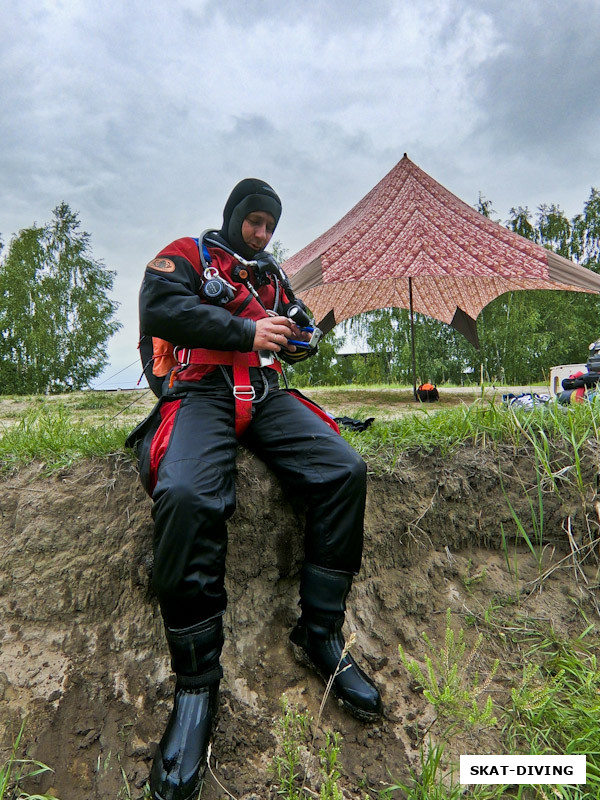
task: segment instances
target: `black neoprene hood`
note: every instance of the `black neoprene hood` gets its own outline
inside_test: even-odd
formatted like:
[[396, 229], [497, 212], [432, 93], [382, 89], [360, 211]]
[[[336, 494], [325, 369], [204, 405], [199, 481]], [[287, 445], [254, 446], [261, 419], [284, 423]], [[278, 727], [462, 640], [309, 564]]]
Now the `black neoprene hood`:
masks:
[[276, 227], [280, 217], [282, 208], [280, 199], [272, 187], [262, 180], [251, 178], [246, 178], [239, 182], [232, 191], [225, 205], [223, 213], [223, 225], [219, 232], [220, 236], [228, 242], [235, 251], [245, 258], [252, 259], [256, 253], [244, 243], [241, 230], [244, 219], [252, 212], [261, 211], [268, 213], [274, 218]]

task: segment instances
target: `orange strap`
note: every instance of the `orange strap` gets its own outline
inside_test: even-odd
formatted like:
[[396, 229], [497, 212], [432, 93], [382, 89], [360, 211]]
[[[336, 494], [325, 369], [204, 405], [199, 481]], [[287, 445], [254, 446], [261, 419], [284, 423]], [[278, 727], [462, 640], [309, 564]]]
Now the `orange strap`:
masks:
[[[255, 390], [251, 383], [249, 371], [250, 367], [260, 367], [260, 360], [258, 352], [222, 351], [199, 348], [175, 348], [175, 356], [181, 369], [191, 365], [227, 365], [233, 367], [233, 393], [235, 400], [235, 424], [236, 436], [240, 437], [244, 432], [252, 420], [252, 402], [255, 398]], [[276, 359], [269, 366], [281, 374], [282, 370], [280, 362]]]

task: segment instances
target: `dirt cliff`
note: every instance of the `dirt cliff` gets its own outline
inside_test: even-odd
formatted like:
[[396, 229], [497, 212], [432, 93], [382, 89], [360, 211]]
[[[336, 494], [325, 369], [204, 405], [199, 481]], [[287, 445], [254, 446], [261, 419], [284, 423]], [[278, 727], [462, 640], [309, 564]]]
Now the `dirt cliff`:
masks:
[[[25, 739], [28, 753], [50, 765], [55, 773], [42, 779], [41, 789], [52, 788], [61, 800], [114, 800], [118, 797], [142, 798], [154, 748], [170, 711], [173, 683], [160, 616], [149, 588], [152, 532], [150, 502], [139, 485], [134, 467], [126, 456], [86, 463], [46, 476], [41, 465], [32, 465], [1, 480], [0, 511], [0, 716], [6, 749], [27, 716]], [[347, 798], [362, 798], [390, 783], [390, 774], [405, 777], [432, 713], [398, 658], [398, 643], [418, 658], [422, 653], [422, 630], [434, 641], [443, 640], [447, 608], [460, 628], [467, 613], [476, 615], [494, 598], [518, 598], [530, 613], [554, 619], [559, 626], [575, 625], [574, 603], [592, 607], [592, 593], [573, 571], [560, 568], [538, 581], [547, 563], [558, 562], [575, 542], [588, 543], [597, 537], [597, 450], [590, 442], [586, 450], [583, 491], [557, 461], [555, 485], [539, 485], [532, 456], [525, 450], [462, 447], [452, 455], [406, 453], [384, 474], [370, 474], [363, 568], [350, 597], [346, 630], [357, 632], [354, 652], [381, 687], [387, 713], [379, 725], [367, 726], [349, 717], [329, 699], [320, 726], [342, 732], [342, 784]], [[238, 507], [230, 525], [227, 583], [229, 597], [220, 716], [213, 747], [212, 769], [234, 798], [266, 798], [274, 791], [270, 767], [277, 745], [275, 733], [282, 695], [316, 718], [322, 695], [321, 682], [294, 661], [286, 639], [297, 613], [297, 584], [302, 555], [303, 512], [300, 504], [287, 502], [276, 478], [256, 459], [241, 451], [238, 461]], [[517, 527], [509, 503], [532, 536], [539, 493], [543, 493], [544, 546], [537, 560], [522, 543], [513, 551]], [[227, 796], [209, 776], [202, 797], [209, 800]], [[494, 642], [479, 654], [484, 672], [494, 654]], [[509, 569], [513, 552], [518, 552], [519, 575]]]

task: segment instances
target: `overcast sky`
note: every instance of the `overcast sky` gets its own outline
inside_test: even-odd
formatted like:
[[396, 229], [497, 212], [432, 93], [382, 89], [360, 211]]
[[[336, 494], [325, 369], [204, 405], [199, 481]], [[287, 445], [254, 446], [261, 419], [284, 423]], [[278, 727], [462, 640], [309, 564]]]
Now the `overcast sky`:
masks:
[[220, 226], [223, 205], [233, 185], [243, 177], [260, 177], [273, 184], [285, 206], [276, 236], [292, 254], [336, 222], [407, 153], [411, 160], [467, 203], [475, 205], [480, 191], [492, 202], [498, 218], [505, 220], [511, 206], [558, 203], [570, 217], [581, 211], [592, 186], [600, 187], [600, 2], [596, 0], [422, 0], [419, 4], [402, 0], [180, 0], [113, 3], [84, 0], [23, 0], [4, 4], [0, 56], [0, 233], [6, 244], [19, 229], [50, 220], [52, 209], [63, 200], [79, 213], [83, 228], [91, 234], [93, 255], [116, 272], [115, 290], [122, 330], [111, 340], [103, 387], [133, 387], [140, 371], [137, 360], [137, 295], [145, 264], [169, 241]]

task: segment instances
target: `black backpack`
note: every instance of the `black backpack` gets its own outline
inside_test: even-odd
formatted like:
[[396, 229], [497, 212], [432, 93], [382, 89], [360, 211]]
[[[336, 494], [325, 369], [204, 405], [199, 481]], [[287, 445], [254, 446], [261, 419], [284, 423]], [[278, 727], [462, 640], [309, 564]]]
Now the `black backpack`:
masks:
[[417, 399], [422, 402], [434, 402], [439, 400], [439, 393], [437, 388], [434, 384], [428, 383], [424, 383], [419, 386], [416, 391], [417, 395]]

